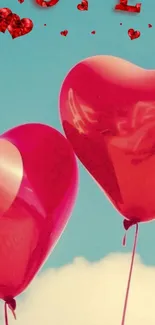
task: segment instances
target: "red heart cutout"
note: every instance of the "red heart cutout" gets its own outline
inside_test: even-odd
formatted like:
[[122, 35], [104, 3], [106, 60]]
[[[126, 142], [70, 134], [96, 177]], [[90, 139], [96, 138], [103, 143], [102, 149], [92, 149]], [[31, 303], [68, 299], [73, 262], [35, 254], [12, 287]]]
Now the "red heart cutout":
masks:
[[81, 3], [77, 5], [77, 9], [81, 11], [87, 11], [88, 9], [88, 1], [87, 0], [83, 0], [82, 2], [81, 0]]
[[148, 24], [148, 27], [151, 28], [152, 28], [152, 24]]
[[7, 28], [11, 21], [12, 17], [12, 11], [8, 8], [1, 8], [0, 11], [0, 32], [5, 33], [5, 32], [7, 29]]
[[[75, 157], [72, 149], [69, 143], [61, 133], [49, 126], [38, 124], [27, 124], [15, 128], [2, 135], [3, 141], [10, 141], [19, 151], [22, 157], [24, 172], [18, 193], [11, 206], [3, 215], [0, 215], [0, 258], [3, 262], [0, 268], [0, 298], [5, 299], [8, 297], [12, 298], [19, 294], [26, 288], [40, 268], [49, 254], [56, 244], [68, 221], [75, 201], [77, 190], [77, 169]], [[17, 180], [20, 174], [17, 163], [16, 168], [12, 169], [14, 179]], [[2, 205], [2, 183], [0, 177], [0, 208]], [[9, 172], [10, 161], [5, 161], [5, 167]], [[11, 182], [10, 177], [11, 172], [7, 181], [14, 185], [19, 182]], [[1, 158], [0, 161], [0, 176], [2, 175], [1, 170]], [[2, 179], [5, 181], [5, 174]], [[4, 187], [7, 184], [3, 183]]]
[[131, 40], [133, 40], [139, 38], [141, 34], [140, 31], [136, 31], [133, 29], [129, 29], [128, 32], [128, 34]]
[[92, 34], [96, 34], [96, 31], [94, 30], [90, 33]]
[[29, 18], [25, 18], [21, 19], [20, 18], [18, 15], [14, 14], [12, 14], [12, 18], [10, 23], [7, 28], [13, 39], [17, 38], [18, 37], [23, 36], [27, 34], [32, 31], [33, 27], [33, 22]]
[[41, 0], [35, 0], [36, 4], [42, 7], [46, 7], [44, 8], [48, 7], [52, 7], [55, 6], [58, 2], [60, 0], [51, 0], [47, 1]]
[[122, 59], [108, 56], [97, 56], [86, 59], [79, 63], [69, 72], [64, 81], [61, 90], [60, 97], [60, 112], [64, 130], [67, 137], [71, 143], [76, 154], [88, 171], [104, 191], [112, 203], [120, 213], [130, 220], [147, 221], [151, 220], [155, 218], [155, 122], [155, 71], [149, 70], [145, 70], [133, 64]]
[[61, 35], [66, 37], [68, 34], [68, 30], [65, 30], [60, 32]]

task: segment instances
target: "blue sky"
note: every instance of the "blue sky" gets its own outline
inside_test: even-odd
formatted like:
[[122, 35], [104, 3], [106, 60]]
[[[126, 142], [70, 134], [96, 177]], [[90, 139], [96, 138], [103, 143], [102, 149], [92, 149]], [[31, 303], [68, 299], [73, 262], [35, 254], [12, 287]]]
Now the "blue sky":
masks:
[[[0, 129], [1, 133], [10, 128], [26, 122], [40, 122], [49, 124], [63, 132], [59, 119], [58, 110], [58, 94], [62, 82], [69, 69], [80, 60], [89, 56], [100, 54], [107, 54], [121, 57], [147, 69], [155, 69], [155, 4], [153, 0], [142, 1], [142, 12], [138, 15], [132, 15], [121, 13], [115, 13], [112, 9], [115, 4], [115, 0], [89, 0], [89, 12], [81, 12], [76, 9], [78, 0], [60, 0], [57, 6], [53, 8], [41, 9], [34, 6], [32, 0], [25, 0], [24, 4], [19, 4], [17, 0], [1, 0], [1, 7], [8, 7], [22, 18], [27, 17], [32, 19], [35, 27], [31, 33], [23, 37], [13, 40], [8, 32], [0, 35], [0, 55], [1, 59], [0, 78], [0, 88], [1, 108]], [[83, 256], [91, 261], [96, 261], [112, 252], [125, 252], [131, 250], [133, 230], [128, 233], [127, 247], [123, 248], [121, 244], [123, 234], [122, 219], [107, 200], [104, 195], [87, 173], [79, 162], [80, 174], [80, 188], [76, 206], [69, 224], [53, 253], [44, 267], [56, 267], [72, 261], [75, 256]], [[138, 252], [146, 264], [155, 265], [155, 222], [141, 225], [138, 247]], [[126, 33], [129, 28], [134, 28], [141, 31], [141, 38], [131, 41]], [[67, 38], [60, 36], [60, 31], [68, 28], [69, 32]], [[148, 23], [152, 24], [154, 28], [148, 29]], [[91, 35], [91, 30], [96, 30], [96, 35]], [[135, 4], [135, 0], [130, 0], [130, 4]], [[47, 26], [43, 27], [46, 22]]]

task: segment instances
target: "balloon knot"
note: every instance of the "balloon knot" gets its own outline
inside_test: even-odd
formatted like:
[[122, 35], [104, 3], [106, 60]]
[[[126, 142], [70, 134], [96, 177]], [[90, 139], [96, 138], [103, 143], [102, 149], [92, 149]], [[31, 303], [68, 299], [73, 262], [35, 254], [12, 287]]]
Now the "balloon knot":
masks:
[[8, 297], [4, 299], [6, 304], [7, 304], [13, 315], [16, 320], [16, 313], [15, 315], [16, 305], [16, 300], [15, 299], [11, 297]]
[[126, 231], [131, 227], [135, 225], [139, 222], [137, 219], [127, 220], [129, 219], [124, 219], [123, 224], [124, 228]]

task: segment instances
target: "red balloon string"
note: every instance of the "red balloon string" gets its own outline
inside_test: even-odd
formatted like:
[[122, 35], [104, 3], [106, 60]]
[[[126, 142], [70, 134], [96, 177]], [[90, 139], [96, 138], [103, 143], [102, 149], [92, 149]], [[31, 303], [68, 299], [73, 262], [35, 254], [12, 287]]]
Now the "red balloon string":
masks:
[[[125, 298], [124, 305], [122, 318], [121, 325], [125, 325], [125, 320], [127, 308], [128, 301], [130, 288], [132, 275], [134, 262], [135, 255], [137, 243], [138, 236], [138, 232], [139, 226], [138, 228], [138, 223], [136, 223], [136, 227], [135, 232], [134, 241], [132, 253], [132, 257], [131, 262], [129, 274], [127, 286]], [[123, 241], [123, 242], [125, 246], [126, 240], [126, 236], [125, 234]]]
[[126, 246], [126, 234], [125, 234], [122, 241], [122, 245], [125, 246]]
[[5, 325], [9, 325], [8, 319], [8, 315], [7, 306], [9, 307], [12, 312], [12, 313], [14, 317], [15, 320], [16, 318], [15, 310], [16, 308], [16, 301], [13, 299], [5, 301], [4, 308], [5, 321]]

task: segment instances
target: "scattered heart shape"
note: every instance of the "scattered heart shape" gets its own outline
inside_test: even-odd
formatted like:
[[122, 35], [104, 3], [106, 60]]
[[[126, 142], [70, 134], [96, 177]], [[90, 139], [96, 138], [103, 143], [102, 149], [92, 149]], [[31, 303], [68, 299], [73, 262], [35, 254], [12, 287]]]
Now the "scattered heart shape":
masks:
[[0, 32], [5, 33], [5, 32], [7, 29], [7, 28], [11, 21], [12, 17], [12, 11], [8, 8], [1, 8], [0, 11]]
[[96, 31], [94, 30], [90, 33], [92, 34], [96, 34]]
[[25, 0], [18, 0], [18, 1], [21, 5], [24, 1]]
[[65, 31], [61, 31], [60, 34], [65, 37], [67, 36], [68, 32], [68, 30], [63, 30]]
[[10, 23], [7, 28], [12, 37], [12, 39], [14, 39], [18, 37], [23, 36], [29, 33], [33, 28], [33, 22], [29, 18], [25, 18], [21, 19], [20, 18], [18, 15], [14, 14], [12, 14], [12, 18]]
[[88, 1], [86, 0], [82, 0], [80, 4], [77, 5], [77, 9], [81, 11], [88, 11]]
[[151, 28], [152, 28], [152, 24], [148, 24], [148, 27]]
[[52, 7], [56, 5], [59, 1], [60, 0], [51, 0], [47, 1], [41, 0], [35, 0], [37, 5], [38, 5], [42, 7]]
[[133, 40], [139, 38], [141, 34], [140, 31], [136, 31], [133, 29], [129, 29], [128, 32], [128, 34], [131, 40]]

